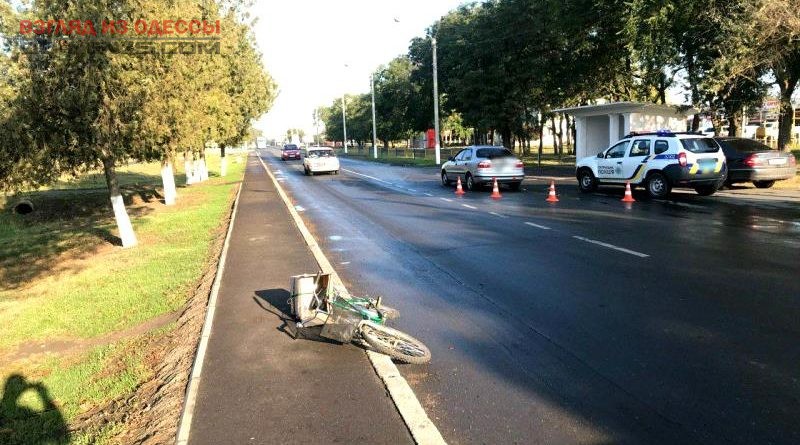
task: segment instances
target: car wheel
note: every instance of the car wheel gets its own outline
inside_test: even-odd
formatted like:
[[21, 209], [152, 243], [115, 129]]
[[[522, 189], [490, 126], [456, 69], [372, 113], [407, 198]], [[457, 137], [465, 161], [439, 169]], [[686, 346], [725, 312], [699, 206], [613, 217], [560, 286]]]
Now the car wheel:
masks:
[[654, 172], [648, 176], [646, 183], [647, 189], [650, 196], [657, 199], [667, 197], [671, 191], [671, 187], [666, 177], [661, 172]]
[[474, 191], [476, 187], [474, 180], [471, 174], [467, 173], [465, 177], [465, 185], [467, 190], [470, 191]]
[[335, 175], [339, 175], [339, 170], [336, 170], [332, 173]]
[[591, 170], [584, 169], [580, 171], [579, 178], [579, 187], [582, 193], [589, 193], [595, 191], [597, 187], [597, 182]]
[[756, 188], [763, 189], [771, 188], [775, 183], [775, 181], [766, 180], [764, 181], [753, 181], [753, 185], [754, 184]]
[[695, 192], [702, 196], [708, 196], [712, 195], [719, 189], [719, 185], [707, 185], [705, 186], [701, 186], [695, 187]]
[[521, 187], [521, 182], [511, 182], [513, 183], [509, 183], [509, 186], [512, 191], [520, 191]]
[[441, 173], [441, 181], [443, 186], [450, 186], [452, 183], [452, 181], [448, 179], [448, 178], [447, 174], [445, 170], [442, 170]]

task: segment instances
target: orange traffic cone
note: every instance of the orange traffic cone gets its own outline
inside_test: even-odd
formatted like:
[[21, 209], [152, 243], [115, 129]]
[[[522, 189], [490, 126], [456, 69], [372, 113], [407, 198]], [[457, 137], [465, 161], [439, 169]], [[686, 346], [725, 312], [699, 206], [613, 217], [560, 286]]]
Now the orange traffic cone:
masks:
[[458, 196], [463, 196], [465, 193], [463, 189], [460, 177], [459, 177], [457, 181], [457, 185], [455, 193]]
[[494, 179], [493, 188], [491, 196], [491, 198], [497, 200], [502, 198], [502, 196], [499, 191], [499, 187], [496, 178], [492, 178]]
[[546, 200], [547, 202], [556, 203], [554, 202], [559, 202], [559, 199], [557, 197], [555, 188], [554, 181], [551, 181], [551, 185], [549, 191], [548, 197]]
[[635, 199], [633, 198], [629, 180], [626, 183], [626, 187], [625, 194], [622, 200], [620, 201], [625, 202], [635, 202]]

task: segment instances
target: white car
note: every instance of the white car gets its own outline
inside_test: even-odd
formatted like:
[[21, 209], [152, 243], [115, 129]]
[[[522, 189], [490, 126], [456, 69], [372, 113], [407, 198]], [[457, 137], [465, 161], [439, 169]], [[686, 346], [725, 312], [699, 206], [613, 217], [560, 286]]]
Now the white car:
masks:
[[325, 147], [308, 147], [305, 151], [303, 158], [304, 171], [306, 175], [312, 175], [325, 172], [337, 175], [340, 169], [340, 163], [333, 149]]
[[727, 176], [727, 166], [724, 152], [716, 141], [700, 133], [676, 133], [668, 131], [646, 133], [632, 133], [594, 157], [581, 158], [576, 164], [576, 174], [581, 191], [588, 193], [595, 190], [598, 185], [624, 185], [627, 181], [633, 186], [644, 186], [652, 198], [665, 198], [674, 187], [692, 188], [699, 194], [705, 196], [715, 193], [724, 182]]

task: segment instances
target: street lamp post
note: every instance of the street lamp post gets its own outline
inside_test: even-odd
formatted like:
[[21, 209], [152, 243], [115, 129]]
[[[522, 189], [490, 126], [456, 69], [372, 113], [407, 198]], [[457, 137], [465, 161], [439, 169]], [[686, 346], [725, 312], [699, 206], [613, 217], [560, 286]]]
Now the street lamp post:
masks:
[[441, 158], [439, 114], [438, 80], [437, 55], [437, 40], [433, 36], [432, 41], [433, 78], [433, 89], [434, 111], [435, 144], [435, 161], [436, 165], [441, 165]]
[[372, 112], [373, 146], [373, 156], [376, 160], [378, 157], [377, 139], [376, 124], [376, 113], [375, 100], [374, 77], [374, 72], [370, 79], [371, 86], [372, 104]]
[[346, 154], [348, 153], [347, 146], [346, 122], [346, 107], [345, 94], [343, 94], [342, 97], [342, 107], [343, 129], [343, 143], [344, 153]]

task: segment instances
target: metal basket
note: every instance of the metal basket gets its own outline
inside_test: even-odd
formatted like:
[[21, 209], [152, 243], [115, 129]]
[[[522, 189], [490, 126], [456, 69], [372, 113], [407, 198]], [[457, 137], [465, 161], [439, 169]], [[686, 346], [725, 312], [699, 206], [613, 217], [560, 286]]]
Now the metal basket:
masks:
[[320, 335], [324, 337], [344, 343], [350, 343], [359, 324], [363, 319], [360, 313], [351, 307], [347, 301], [337, 296], [331, 302], [329, 315]]

